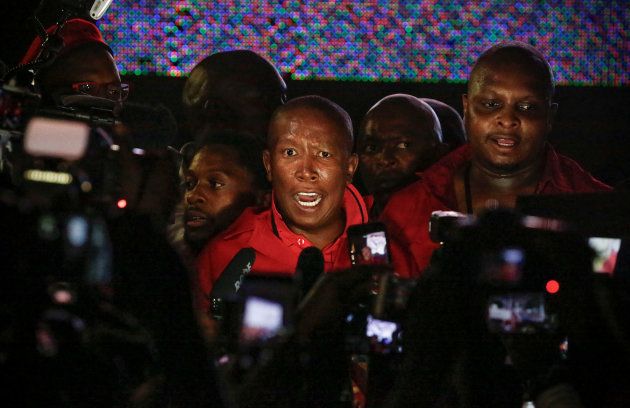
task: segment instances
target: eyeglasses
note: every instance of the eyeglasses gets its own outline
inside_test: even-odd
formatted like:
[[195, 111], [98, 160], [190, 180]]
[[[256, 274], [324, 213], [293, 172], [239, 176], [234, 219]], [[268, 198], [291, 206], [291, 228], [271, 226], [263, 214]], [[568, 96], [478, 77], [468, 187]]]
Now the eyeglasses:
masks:
[[104, 84], [91, 81], [84, 81], [82, 82], [78, 82], [71, 85], [72, 90], [77, 93], [109, 99], [118, 102], [126, 100], [129, 94], [130, 85], [126, 83], [120, 83], [116, 82]]

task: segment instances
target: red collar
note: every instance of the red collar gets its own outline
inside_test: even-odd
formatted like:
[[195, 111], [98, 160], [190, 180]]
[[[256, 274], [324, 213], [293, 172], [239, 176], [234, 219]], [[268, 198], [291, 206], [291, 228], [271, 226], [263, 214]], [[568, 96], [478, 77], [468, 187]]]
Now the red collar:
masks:
[[[344, 228], [344, 232], [336, 239], [325, 247], [322, 251], [326, 259], [327, 254], [331, 256], [335, 252], [334, 249], [340, 244], [341, 238], [345, 236], [348, 227], [357, 224], [362, 224], [368, 222], [368, 210], [365, 202], [363, 198], [353, 185], [349, 184], [345, 188], [343, 206], [346, 216], [346, 224]], [[271, 228], [273, 232], [286, 246], [298, 251], [310, 246], [314, 246], [305, 236], [295, 233], [289, 229], [278, 210], [274, 199], [272, 199], [271, 214]]]
[[[424, 172], [419, 175], [428, 188], [434, 195], [437, 198], [449, 208], [455, 208], [456, 204], [456, 200], [453, 185], [453, 180], [456, 172], [470, 161], [471, 157], [471, 149], [469, 144], [465, 144], [447, 155]], [[561, 165], [561, 158], [549, 143], [546, 143], [544, 150], [545, 160], [543, 173], [535, 191], [537, 193], [548, 191], [561, 192], [569, 192], [574, 191], [573, 183], [567, 177]]]

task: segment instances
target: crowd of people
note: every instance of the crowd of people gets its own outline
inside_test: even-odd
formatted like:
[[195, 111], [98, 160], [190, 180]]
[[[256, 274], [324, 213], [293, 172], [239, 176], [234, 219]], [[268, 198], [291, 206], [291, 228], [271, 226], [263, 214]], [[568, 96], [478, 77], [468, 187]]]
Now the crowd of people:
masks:
[[[121, 81], [113, 53], [93, 23], [72, 18], [58, 32], [64, 43], [35, 74], [34, 82], [46, 108], [107, 110], [114, 119], [107, 131], [116, 147], [115, 198], [124, 198], [115, 215], [104, 214], [111, 247], [107, 251], [112, 278], [106, 284], [86, 285], [83, 275], [74, 280], [99, 292], [87, 318], [83, 302], [71, 310], [94, 328], [75, 338], [55, 339], [55, 331], [42, 327], [41, 312], [34, 313], [23, 338], [13, 336], [4, 324], [2, 365], [14, 374], [24, 359], [29, 370], [68, 370], [55, 381], [33, 381], [23, 373], [4, 380], [39, 392], [36, 403], [64, 406], [281, 406], [291, 407], [518, 406], [528, 402], [540, 407], [625, 406], [630, 403], [630, 332], [619, 311], [628, 305], [627, 283], [611, 277], [604, 283], [591, 280], [589, 247], [572, 232], [529, 231], [516, 210], [518, 196], [578, 193], [615, 193], [572, 160], [555, 151], [548, 140], [557, 108], [552, 68], [538, 49], [521, 42], [501, 42], [487, 49], [472, 66], [466, 93], [462, 96], [463, 116], [442, 101], [397, 93], [375, 102], [356, 129], [344, 108], [322, 96], [310, 95], [287, 99], [287, 86], [273, 64], [251, 50], [217, 52], [202, 59], [187, 78], [181, 99], [191, 140], [175, 149], [157, 143], [136, 147], [134, 124], [124, 121], [129, 86]], [[542, 335], [493, 333], [485, 325], [484, 309], [493, 280], [487, 277], [488, 250], [520, 248], [530, 263], [512, 265], [524, 275], [540, 272], [542, 280], [559, 279], [563, 287], [558, 315], [561, 329]], [[244, 348], [232, 319], [246, 310], [230, 307], [252, 276], [292, 279], [296, 290], [286, 330], [272, 340]], [[405, 332], [403, 349], [386, 355], [349, 345], [348, 316], [362, 316], [384, 288], [382, 274], [413, 284], [397, 316]], [[15, 227], [26, 236], [17, 241], [4, 233], [2, 244], [14, 251], [4, 276], [6, 322], [25, 302], [14, 289], [41, 280], [27, 292], [32, 299], [50, 292], [50, 282], [73, 280], [56, 276], [38, 256], [29, 264], [22, 258], [34, 248], [26, 227]], [[348, 228], [377, 222], [386, 229], [388, 262], [357, 266], [350, 262]], [[435, 211], [453, 212], [466, 221], [450, 242], [434, 242], [428, 228]], [[24, 219], [24, 206], [3, 192], [4, 229]], [[58, 357], [54, 364], [45, 363], [45, 335], [58, 343], [87, 342], [90, 346], [50, 352]], [[21, 63], [43, 60], [41, 40], [36, 39]], [[98, 369], [89, 369], [92, 357], [110, 381], [101, 387]], [[2, 186], [20, 198], [22, 186]], [[47, 301], [38, 302], [34, 310], [49, 310]], [[508, 293], [523, 283], [513, 277]], [[26, 270], [36, 277], [21, 281]], [[573, 355], [560, 352], [568, 344]]]

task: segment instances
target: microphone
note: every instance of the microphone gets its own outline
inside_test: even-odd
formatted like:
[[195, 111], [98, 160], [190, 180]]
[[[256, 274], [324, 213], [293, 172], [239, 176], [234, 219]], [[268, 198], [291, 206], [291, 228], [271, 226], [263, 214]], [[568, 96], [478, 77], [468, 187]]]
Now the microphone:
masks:
[[222, 298], [230, 296], [237, 293], [244, 278], [250, 272], [256, 257], [256, 253], [254, 249], [250, 247], [240, 249], [225, 268], [220, 276], [215, 283], [210, 295], [211, 298]]
[[237, 293], [246, 275], [250, 272], [255, 260], [256, 254], [255, 250], [249, 246], [241, 249], [231, 260], [215, 283], [209, 297], [211, 311], [216, 320], [221, 320], [224, 315], [223, 303], [225, 298], [230, 298]]
[[296, 269], [296, 274], [300, 287], [300, 297], [303, 299], [313, 286], [324, 270], [324, 261], [322, 252], [317, 248], [313, 246], [303, 249], [299, 256]]

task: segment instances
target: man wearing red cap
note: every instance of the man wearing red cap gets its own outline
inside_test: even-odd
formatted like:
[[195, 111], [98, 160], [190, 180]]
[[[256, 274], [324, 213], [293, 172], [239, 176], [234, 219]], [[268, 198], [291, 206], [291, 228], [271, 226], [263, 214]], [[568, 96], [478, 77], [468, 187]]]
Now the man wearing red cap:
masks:
[[[117, 106], [127, 97], [128, 87], [121, 83], [120, 76], [114, 60], [112, 50], [105, 42], [99, 30], [93, 23], [80, 19], [72, 19], [67, 21], [58, 33], [63, 43], [55, 59], [50, 63], [44, 63], [36, 74], [36, 83], [43, 97], [43, 103], [49, 105], [69, 105], [81, 101], [81, 95], [92, 97], [91, 102], [99, 106]], [[41, 40], [38, 36], [34, 41], [20, 63], [25, 64], [45, 57], [45, 52], [41, 54]], [[47, 28], [47, 34], [52, 35], [57, 29], [57, 25]]]

